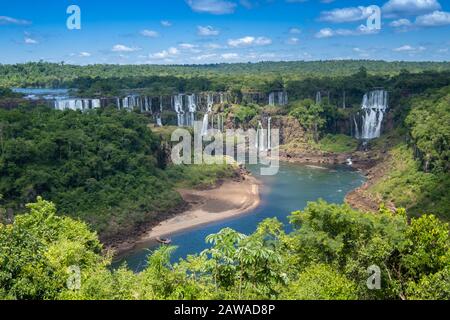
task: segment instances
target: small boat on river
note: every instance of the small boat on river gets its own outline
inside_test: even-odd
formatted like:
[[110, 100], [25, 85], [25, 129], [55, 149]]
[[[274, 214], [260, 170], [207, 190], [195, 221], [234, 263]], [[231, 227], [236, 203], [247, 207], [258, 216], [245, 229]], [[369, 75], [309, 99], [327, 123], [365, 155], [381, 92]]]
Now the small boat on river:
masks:
[[165, 238], [157, 237], [156, 240], [159, 243], [166, 245], [168, 245], [172, 243], [172, 240], [169, 238]]

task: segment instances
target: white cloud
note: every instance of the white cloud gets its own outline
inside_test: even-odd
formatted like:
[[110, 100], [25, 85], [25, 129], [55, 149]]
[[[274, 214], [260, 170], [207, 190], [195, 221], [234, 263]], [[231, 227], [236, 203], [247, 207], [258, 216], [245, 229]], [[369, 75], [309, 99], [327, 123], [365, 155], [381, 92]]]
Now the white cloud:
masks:
[[403, 46], [396, 48], [393, 49], [393, 51], [398, 52], [407, 52], [411, 53], [425, 51], [426, 49], [426, 48], [422, 46], [416, 47], [414, 47], [410, 45], [403, 45]]
[[234, 12], [236, 7], [236, 4], [232, 2], [223, 0], [187, 0], [187, 4], [190, 6], [193, 11], [201, 13], [208, 13], [218, 15], [226, 14], [230, 14]]
[[112, 49], [113, 52], [132, 52], [140, 50], [140, 48], [134, 47], [130, 47], [120, 44], [116, 44], [118, 45], [114, 45]]
[[209, 44], [205, 44], [204, 47], [208, 49], [219, 49], [223, 47], [222, 45], [215, 43], [207, 43]]
[[31, 23], [31, 21], [19, 19], [14, 18], [6, 16], [0, 16], [0, 25], [6, 25], [10, 24], [17, 25], [30, 25]]
[[293, 29], [292, 27], [289, 31], [290, 34], [300, 34], [301, 32], [302, 31], [298, 28], [293, 27]]
[[201, 36], [216, 36], [220, 34], [220, 31], [211, 26], [197, 26], [197, 34]]
[[318, 33], [316, 33], [315, 37], [318, 38], [328, 38], [334, 36], [334, 31], [330, 28], [323, 28], [325, 29], [321, 29]]
[[38, 44], [39, 42], [36, 40], [29, 37], [25, 37], [24, 39], [24, 43], [28, 45]]
[[389, 25], [396, 28], [407, 27], [411, 26], [412, 24], [410, 20], [406, 19], [402, 18], [404, 19], [399, 19], [391, 22]]
[[90, 57], [91, 55], [91, 53], [87, 52], [80, 52], [79, 55], [81, 57]]
[[390, 17], [401, 15], [417, 15], [431, 12], [435, 10], [440, 10], [441, 6], [437, 0], [390, 0], [382, 7], [383, 13]]
[[265, 37], [259, 37], [247, 36], [242, 38], [236, 39], [229, 39], [227, 44], [231, 47], [239, 47], [254, 46], [252, 45], [259, 46], [263, 46], [270, 45], [273, 41], [269, 38]]
[[450, 13], [448, 12], [439, 11], [435, 11], [432, 13], [420, 16], [416, 18], [416, 25], [426, 27], [442, 26], [446, 25], [450, 25]]
[[368, 18], [372, 13], [371, 7], [358, 6], [360, 7], [353, 7], [337, 9], [322, 12], [319, 20], [328, 22], [337, 23], [351, 22], [360, 21]]
[[171, 22], [166, 20], [162, 20], [161, 23], [162, 26], [165, 27], [171, 27], [172, 25], [172, 23]]
[[151, 54], [149, 55], [150, 59], [166, 59], [175, 56], [179, 54], [179, 50], [177, 48], [173, 47], [170, 48], [153, 54]]
[[226, 60], [234, 60], [239, 58], [239, 55], [236, 53], [225, 53], [221, 55], [222, 58]]
[[217, 57], [217, 54], [212, 53], [210, 54], [206, 54], [192, 57], [191, 59], [199, 61], [203, 61], [211, 59]]
[[291, 45], [295, 45], [299, 44], [300, 40], [299, 39], [295, 37], [293, 37], [289, 38], [286, 42], [286, 43]]
[[353, 30], [354, 29], [336, 29], [336, 30], [329, 28], [325, 28], [316, 33], [315, 37], [318, 38], [328, 38], [336, 36], [355, 36], [378, 34], [379, 30], [375, 29], [368, 28], [368, 27], [364, 25], [360, 25], [360, 26]]
[[179, 47], [183, 49], [193, 49], [197, 47], [198, 46], [188, 43], [183, 43], [179, 44]]
[[140, 32], [141, 35], [146, 37], [155, 38], [159, 36], [158, 32], [151, 30], [145, 29]]

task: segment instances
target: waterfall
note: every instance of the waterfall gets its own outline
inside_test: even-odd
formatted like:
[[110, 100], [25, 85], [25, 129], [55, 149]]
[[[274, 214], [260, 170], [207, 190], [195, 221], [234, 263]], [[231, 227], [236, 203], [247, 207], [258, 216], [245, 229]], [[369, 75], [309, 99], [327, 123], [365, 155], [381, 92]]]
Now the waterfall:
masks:
[[78, 110], [82, 111], [92, 109], [100, 108], [101, 104], [101, 103], [100, 99], [60, 99], [54, 101], [54, 108], [57, 110], [74, 110], [74, 111]]
[[194, 124], [195, 118], [195, 114], [197, 110], [196, 99], [196, 95], [194, 94], [190, 95], [188, 95], [188, 109], [190, 117], [187, 124], [189, 126], [193, 126]]
[[272, 142], [271, 138], [272, 128], [272, 119], [270, 116], [267, 121], [267, 130], [265, 130], [261, 121], [258, 122], [258, 126], [256, 132], [256, 137], [255, 146], [258, 151], [270, 151], [272, 148]]
[[319, 90], [316, 95], [316, 104], [321, 104], [322, 100], [321, 92]]
[[162, 127], [163, 126], [162, 123], [161, 117], [159, 114], [156, 118], [156, 120], [157, 126]]
[[[208, 113], [212, 111], [213, 106], [214, 102], [213, 95], [209, 93], [207, 96], [207, 111]], [[222, 93], [221, 95], [221, 102], [222, 100]]]
[[201, 135], [204, 136], [206, 136], [208, 133], [209, 117], [208, 113], [205, 113], [203, 120]]
[[[266, 138], [265, 129], [264, 131], [263, 125], [261, 121], [259, 121], [256, 133], [256, 141], [255, 146], [258, 151], [266, 151], [268, 150], [268, 146], [270, 139], [268, 136], [266, 140]], [[268, 124], [270, 125], [270, 120]]]
[[95, 99], [93, 100], [92, 101], [92, 109], [97, 109], [101, 107], [101, 103], [100, 99]]
[[362, 127], [360, 133], [359, 130], [358, 124], [355, 120], [355, 136], [360, 139], [367, 140], [373, 139], [377, 138], [381, 136], [381, 129], [384, 118], [385, 113], [388, 108], [388, 95], [387, 91], [381, 90], [376, 90], [364, 95], [362, 105], [361, 119]]
[[356, 139], [360, 139], [361, 137], [359, 131], [359, 129], [357, 121], [355, 116], [354, 115], [353, 119], [355, 127], [355, 133], [354, 135]]
[[[202, 136], [206, 136], [208, 134], [209, 118], [209, 113], [213, 112], [212, 111], [213, 106], [214, 102], [213, 99], [214, 98], [212, 94], [208, 93], [207, 98], [207, 111], [204, 116], [203, 120], [202, 131]], [[221, 100], [222, 98], [222, 93], [221, 95]]]
[[178, 95], [173, 96], [172, 100], [174, 109], [177, 114], [177, 124], [179, 127], [184, 125], [184, 119], [183, 100], [183, 96], [182, 94], [178, 94]]
[[271, 106], [280, 105], [278, 106], [283, 106], [288, 104], [288, 97], [287, 92], [283, 91], [280, 91], [276, 92], [271, 92], [269, 95], [269, 105]]
[[274, 94], [273, 92], [269, 94], [269, 105], [271, 106], [275, 106], [275, 92]]

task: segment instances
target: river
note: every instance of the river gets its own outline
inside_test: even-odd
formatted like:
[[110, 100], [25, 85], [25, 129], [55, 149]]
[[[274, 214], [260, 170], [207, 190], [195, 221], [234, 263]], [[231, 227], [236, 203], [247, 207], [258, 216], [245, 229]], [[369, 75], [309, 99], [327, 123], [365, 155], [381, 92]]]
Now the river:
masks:
[[[364, 183], [365, 179], [361, 174], [345, 166], [325, 167], [321, 168], [299, 164], [281, 163], [279, 173], [274, 176], [259, 176], [259, 168], [255, 167], [249, 168], [256, 177], [262, 181], [263, 186], [260, 192], [261, 202], [256, 209], [248, 213], [229, 220], [219, 222], [171, 235], [172, 244], [178, 247], [172, 258], [173, 263], [190, 254], [198, 253], [209, 247], [205, 242], [206, 236], [217, 232], [226, 227], [232, 228], [242, 233], [249, 234], [255, 231], [258, 224], [265, 219], [275, 217], [285, 224], [287, 232], [291, 230], [287, 219], [291, 212], [304, 209], [309, 201], [315, 201], [321, 198], [332, 203], [343, 203], [346, 194]], [[126, 261], [129, 268], [136, 272], [140, 271], [145, 268], [148, 255], [156, 246], [152, 245], [146, 248], [140, 248], [130, 253], [114, 264], [116, 267]]]

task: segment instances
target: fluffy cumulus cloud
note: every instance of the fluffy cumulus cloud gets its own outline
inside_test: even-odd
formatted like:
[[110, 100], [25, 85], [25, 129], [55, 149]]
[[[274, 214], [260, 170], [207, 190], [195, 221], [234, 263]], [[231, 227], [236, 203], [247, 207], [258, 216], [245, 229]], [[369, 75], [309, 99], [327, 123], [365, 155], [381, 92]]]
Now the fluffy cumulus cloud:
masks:
[[28, 36], [25, 36], [24, 41], [25, 44], [30, 45], [38, 44], [39, 42], [36, 40]]
[[406, 31], [414, 29], [420, 27], [436, 27], [450, 25], [450, 12], [436, 11], [416, 17], [415, 21], [413, 23], [411, 20], [404, 18], [392, 21], [389, 25], [394, 28], [399, 30]]
[[264, 46], [269, 45], [273, 42], [270, 38], [264, 37], [259, 37], [247, 36], [242, 38], [236, 39], [229, 39], [227, 44], [231, 47], [238, 47], [257, 46]]
[[117, 44], [113, 46], [112, 51], [115, 52], [134, 52], [140, 50], [140, 48], [134, 47], [129, 47], [125, 45], [121, 44]]
[[222, 58], [225, 60], [234, 60], [239, 59], [239, 55], [236, 53], [225, 53], [221, 55], [221, 59]]
[[418, 15], [428, 13], [442, 8], [437, 0], [389, 0], [382, 8], [384, 14], [388, 17], [392, 16], [411, 15]]
[[409, 45], [404, 45], [393, 49], [394, 52], [401, 52], [414, 53], [421, 52], [426, 50], [426, 48], [422, 46], [416, 47]]
[[369, 28], [365, 25], [361, 25], [355, 29], [337, 29], [325, 28], [316, 33], [315, 37], [320, 39], [323, 38], [329, 38], [337, 36], [356, 36], [367, 35], [376, 34], [380, 31], [378, 30]]
[[360, 21], [368, 18], [374, 11], [369, 7], [360, 6], [358, 7], [340, 8], [329, 11], [325, 11], [321, 13], [319, 20], [328, 22], [337, 23], [351, 22]]
[[300, 43], [300, 39], [296, 37], [293, 37], [289, 38], [286, 42], [287, 44], [292, 45], [296, 45]]
[[152, 59], [161, 60], [171, 58], [178, 55], [179, 54], [179, 50], [177, 48], [173, 47], [172, 47], [168, 49], [160, 52], [154, 53], [149, 55], [149, 58]]
[[188, 0], [186, 1], [193, 11], [201, 13], [208, 13], [217, 15], [230, 14], [234, 12], [236, 7], [236, 3], [224, 0]]
[[435, 11], [432, 13], [420, 16], [416, 18], [416, 25], [426, 27], [442, 26], [446, 25], [450, 25], [450, 13], [448, 12], [439, 11]]
[[151, 38], [155, 38], [159, 36], [158, 32], [151, 30], [146, 29], [144, 30], [143, 30], [139, 33], [143, 36]]
[[172, 25], [172, 23], [171, 22], [166, 20], [162, 20], [161, 23], [162, 26], [165, 27], [171, 27]]
[[39, 41], [34, 38], [29, 32], [24, 32], [24, 38], [23, 43], [27, 45], [34, 45], [39, 44]]
[[197, 34], [201, 36], [216, 36], [220, 34], [220, 31], [211, 26], [197, 26]]
[[395, 20], [390, 23], [389, 25], [395, 28], [409, 27], [413, 24], [412, 23], [410, 20], [403, 18], [401, 19]]

